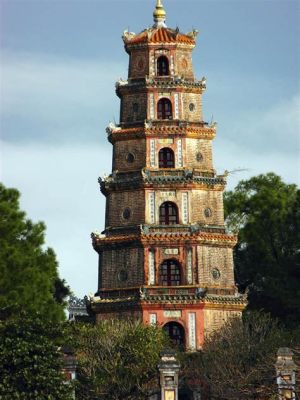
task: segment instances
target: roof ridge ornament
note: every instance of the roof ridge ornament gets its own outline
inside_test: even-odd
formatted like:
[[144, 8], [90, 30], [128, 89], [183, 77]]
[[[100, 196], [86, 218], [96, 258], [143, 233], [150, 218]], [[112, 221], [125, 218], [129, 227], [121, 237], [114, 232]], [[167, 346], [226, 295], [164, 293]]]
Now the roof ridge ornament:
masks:
[[163, 6], [161, 2], [161, 0], [157, 0], [156, 5], [156, 7], [153, 13], [154, 20], [154, 24], [153, 27], [156, 28], [166, 27], [165, 20], [166, 22], [166, 13]]

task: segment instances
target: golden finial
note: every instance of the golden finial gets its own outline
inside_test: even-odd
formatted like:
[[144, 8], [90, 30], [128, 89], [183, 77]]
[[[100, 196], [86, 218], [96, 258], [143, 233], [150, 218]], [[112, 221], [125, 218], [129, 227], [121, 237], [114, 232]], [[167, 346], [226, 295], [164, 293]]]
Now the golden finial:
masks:
[[166, 17], [166, 13], [163, 6], [161, 2], [161, 0], [157, 0], [156, 7], [153, 13], [154, 21], [154, 27], [166, 27], [165, 23]]

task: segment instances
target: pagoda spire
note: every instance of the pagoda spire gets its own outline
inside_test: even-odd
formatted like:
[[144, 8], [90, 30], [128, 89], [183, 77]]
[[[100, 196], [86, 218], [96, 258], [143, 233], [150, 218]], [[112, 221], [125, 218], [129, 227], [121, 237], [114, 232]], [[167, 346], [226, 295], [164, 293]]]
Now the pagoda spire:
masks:
[[157, 0], [156, 6], [154, 12], [153, 11], [154, 23], [154, 27], [157, 28], [166, 27], [165, 21], [166, 19], [166, 13], [163, 6], [161, 2], [161, 0]]

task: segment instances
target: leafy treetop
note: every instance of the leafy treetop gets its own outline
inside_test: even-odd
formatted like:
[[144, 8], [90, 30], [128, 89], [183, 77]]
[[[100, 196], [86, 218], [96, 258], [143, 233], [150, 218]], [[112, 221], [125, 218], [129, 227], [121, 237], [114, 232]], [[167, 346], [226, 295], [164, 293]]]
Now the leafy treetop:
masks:
[[49, 320], [58, 321], [64, 318], [64, 299], [69, 293], [69, 289], [58, 275], [58, 265], [54, 251], [50, 248], [45, 248], [45, 226], [43, 222], [34, 223], [26, 217], [24, 212], [20, 210], [19, 203], [20, 193], [15, 189], [9, 189], [0, 183], [0, 310], [2, 319], [7, 313], [24, 311], [31, 313], [38, 312]]

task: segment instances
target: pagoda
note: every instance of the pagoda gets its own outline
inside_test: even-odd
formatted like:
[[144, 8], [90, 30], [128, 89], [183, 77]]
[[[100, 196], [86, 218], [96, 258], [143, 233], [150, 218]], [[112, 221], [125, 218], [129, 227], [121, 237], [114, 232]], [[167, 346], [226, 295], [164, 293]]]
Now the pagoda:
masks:
[[166, 26], [166, 14], [161, 1], [157, 0], [154, 16], [154, 26], [136, 34], [125, 30], [123, 37], [125, 49], [129, 56], [128, 79], [116, 82], [116, 93], [120, 99], [120, 121], [118, 125], [112, 123], [107, 127], [108, 140], [113, 145], [112, 172], [108, 177], [99, 178], [100, 188], [106, 199], [105, 230], [101, 233], [92, 233], [93, 246], [99, 255], [99, 271], [98, 290], [90, 300], [90, 308], [98, 320], [125, 317], [140, 319], [146, 324], [154, 324], [164, 328], [175, 343], [184, 345], [186, 349], [196, 350], [201, 348], [206, 335], [219, 328], [231, 317], [240, 315], [245, 306], [245, 298], [237, 292], [234, 280], [234, 271], [232, 250], [237, 240], [236, 236], [226, 232], [223, 208], [223, 193], [226, 183], [226, 174], [217, 175], [213, 167], [212, 142], [216, 134], [216, 125], [204, 122], [202, 112], [202, 94], [206, 88], [206, 79], [197, 80], [193, 72], [192, 53], [196, 43], [197, 30], [184, 34], [177, 29], [171, 29]]

